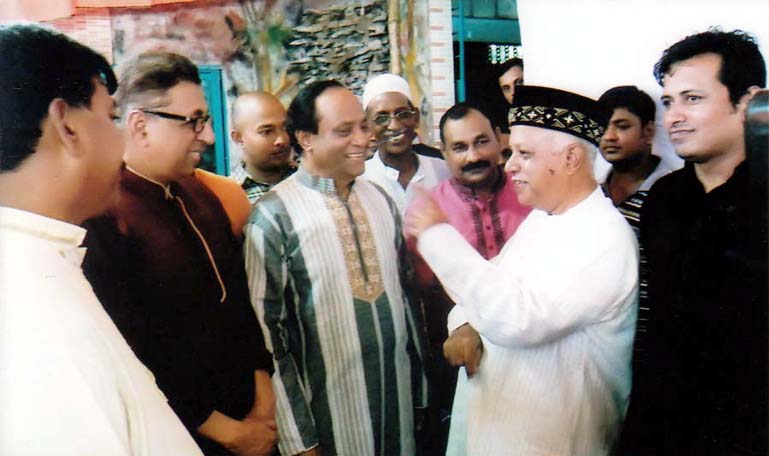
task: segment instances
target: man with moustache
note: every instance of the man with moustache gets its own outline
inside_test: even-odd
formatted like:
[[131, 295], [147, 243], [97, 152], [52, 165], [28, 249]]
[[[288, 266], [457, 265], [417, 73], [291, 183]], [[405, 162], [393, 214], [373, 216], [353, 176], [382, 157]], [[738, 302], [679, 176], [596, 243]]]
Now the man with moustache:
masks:
[[419, 110], [413, 105], [411, 92], [408, 84], [402, 77], [391, 74], [383, 74], [371, 78], [365, 86], [362, 99], [372, 136], [377, 146], [377, 150], [373, 157], [366, 162], [364, 177], [384, 189], [395, 202], [398, 209], [402, 215], [416, 194], [415, 188], [417, 184], [429, 189], [448, 178], [451, 174], [443, 160], [418, 154], [414, 150], [413, 145], [419, 120]]
[[[500, 165], [502, 148], [488, 118], [480, 111], [463, 102], [450, 108], [440, 119], [439, 127], [444, 157], [453, 177], [430, 190], [430, 195], [447, 216], [450, 224], [486, 259], [494, 258], [530, 211], [519, 203], [512, 183]], [[416, 251], [416, 240], [410, 237], [407, 244], [415, 266], [417, 291], [425, 318], [433, 370], [432, 380], [435, 387], [441, 423], [440, 447], [435, 452], [444, 455], [458, 370], [448, 364], [443, 355], [443, 345], [448, 336], [446, 328], [448, 315], [454, 304], [446, 294], [435, 276]]]
[[418, 315], [410, 307], [402, 281], [406, 268], [405, 248], [398, 211], [392, 201], [380, 188], [361, 178], [370, 137], [365, 116], [357, 97], [335, 80], [313, 82], [299, 92], [288, 108], [289, 132], [304, 152], [298, 172], [269, 190], [258, 202], [246, 227], [245, 255], [252, 300], [267, 337], [267, 346], [273, 355], [275, 370], [273, 381], [276, 394], [280, 454], [372, 456], [376, 455], [415, 455], [413, 408], [426, 406], [426, 383], [422, 370]]
[[227, 215], [216, 195], [192, 174], [204, 149], [215, 140], [197, 67], [184, 56], [165, 52], [147, 52], [125, 65], [116, 96], [125, 128], [126, 144], [120, 201], [107, 216], [88, 221], [87, 253], [83, 269], [105, 308], [140, 359], [151, 369], [176, 413], [207, 455], [255, 455], [271, 453], [278, 431], [274, 419], [274, 402], [269, 375], [271, 363], [263, 342], [260, 327], [250, 304], [241, 246], [232, 231]]
[[766, 454], [769, 450], [769, 376], [767, 362], [769, 358], [768, 293], [767, 188], [753, 173], [746, 158], [744, 115], [751, 94], [766, 84], [766, 64], [753, 38], [744, 32], [713, 29], [689, 36], [668, 48], [655, 66], [655, 75], [663, 90], [664, 124], [677, 154], [686, 161], [685, 167], [658, 180], [647, 197], [642, 210], [640, 237], [648, 260], [649, 320], [649, 349], [645, 362], [634, 375], [633, 392], [620, 454], [701, 455]]
[[234, 103], [232, 114], [233, 129], [230, 138], [241, 147], [243, 154], [242, 162], [236, 168], [231, 176], [245, 190], [249, 200], [252, 205], [271, 188], [294, 172], [295, 168], [290, 165], [291, 153], [288, 135], [286, 131], [286, 110], [278, 99], [273, 95], [265, 92], [255, 91], [240, 95]]
[[201, 455], [200, 450], [174, 414], [146, 367], [138, 360], [97, 299], [81, 270], [83, 229], [76, 225], [103, 212], [117, 199], [124, 143], [120, 129], [113, 123], [116, 108], [110, 95], [118, 84], [107, 60], [91, 49], [49, 29], [29, 24], [0, 25], [0, 99], [5, 107], [0, 113], [0, 338], [0, 454], [24, 456], [43, 455], [113, 455], [128, 456]]
[[[630, 391], [630, 361], [636, 313], [638, 269], [636, 240], [629, 226], [604, 195], [593, 177], [592, 165], [607, 117], [595, 100], [547, 87], [523, 86], [518, 89], [510, 113], [510, 144], [513, 154], [507, 164], [520, 203], [534, 208], [495, 258], [487, 260], [448, 222], [447, 216], [427, 193], [422, 206], [415, 206], [406, 220], [407, 231], [418, 238], [418, 250], [456, 304], [449, 317], [450, 332], [469, 324], [481, 334], [483, 357], [475, 375], [468, 381], [467, 426], [451, 430], [465, 435], [467, 442], [466, 454], [565, 455], [608, 455], [623, 418]], [[475, 357], [481, 342], [445, 349], [451, 363], [467, 363], [467, 356]]]

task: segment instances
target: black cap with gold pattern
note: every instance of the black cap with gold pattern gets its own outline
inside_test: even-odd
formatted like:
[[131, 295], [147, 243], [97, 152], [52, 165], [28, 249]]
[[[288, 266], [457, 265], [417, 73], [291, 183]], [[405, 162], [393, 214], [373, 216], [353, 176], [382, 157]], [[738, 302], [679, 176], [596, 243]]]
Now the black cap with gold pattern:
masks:
[[610, 117], [608, 111], [592, 99], [573, 93], [557, 89], [546, 87], [524, 85], [516, 88], [514, 99], [508, 116], [509, 126], [526, 125], [560, 131], [582, 138], [598, 146], [600, 140]]

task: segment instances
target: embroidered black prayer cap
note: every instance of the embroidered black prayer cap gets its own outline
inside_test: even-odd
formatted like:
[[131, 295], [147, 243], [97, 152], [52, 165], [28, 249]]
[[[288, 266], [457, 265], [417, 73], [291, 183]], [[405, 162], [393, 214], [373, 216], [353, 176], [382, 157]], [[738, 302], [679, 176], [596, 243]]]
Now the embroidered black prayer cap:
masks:
[[526, 125], [560, 131], [582, 138], [598, 146], [610, 118], [609, 112], [596, 101], [590, 98], [554, 88], [524, 85], [516, 88], [515, 95], [508, 117], [509, 125]]

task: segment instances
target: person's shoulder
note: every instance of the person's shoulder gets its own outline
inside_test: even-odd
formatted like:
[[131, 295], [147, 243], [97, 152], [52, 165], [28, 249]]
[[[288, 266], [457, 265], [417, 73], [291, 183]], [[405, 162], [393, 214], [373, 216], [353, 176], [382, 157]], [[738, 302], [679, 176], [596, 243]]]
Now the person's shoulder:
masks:
[[436, 157], [417, 154], [418, 160], [419, 158], [420, 163], [424, 164], [428, 164], [433, 167], [444, 168], [448, 169], [445, 160], [441, 158], [436, 158]]
[[195, 169], [195, 177], [207, 187], [218, 198], [229, 218], [234, 232], [239, 234], [251, 210], [251, 206], [245, 192], [239, 184], [230, 178], [223, 176], [201, 169]]
[[363, 193], [368, 195], [372, 195], [370, 194], [381, 196], [384, 200], [392, 201], [391, 197], [387, 191], [380, 182], [373, 180], [368, 179], [365, 175], [360, 175], [355, 181], [355, 188], [359, 193]]
[[679, 168], [681, 169], [673, 170], [659, 177], [650, 188], [650, 193], [660, 192], [662, 190], [677, 187], [683, 185], [685, 182], [689, 171], [685, 168]]
[[[303, 192], [303, 185], [296, 183], [295, 174], [288, 177], [274, 186], [258, 198], [255, 202], [252, 210], [248, 218], [247, 223], [254, 223], [265, 220], [277, 220], [284, 217], [289, 217], [289, 211], [286, 206], [291, 204], [291, 202], [295, 198], [285, 198], [285, 192]], [[305, 198], [298, 198], [303, 200]]]
[[412, 145], [412, 149], [418, 154], [422, 156], [430, 157], [438, 159], [443, 160], [444, 158], [439, 148], [432, 147], [422, 143], [417, 143]]
[[680, 169], [672, 165], [664, 159], [660, 158], [660, 160], [657, 165], [648, 177], [644, 181], [640, 186], [639, 190], [646, 191], [648, 192], [651, 188], [654, 185], [661, 179]]
[[434, 181], [431, 186], [430, 182], [425, 182], [427, 186], [431, 187], [450, 178], [451, 172], [448, 167], [448, 166], [444, 160], [427, 156], [417, 155], [421, 167], [426, 171], [428, 176], [432, 175], [429, 179]]
[[385, 202], [390, 209], [390, 212], [394, 215], [399, 212], [397, 205], [392, 197], [380, 183], [366, 179], [363, 175], [355, 180], [356, 191], [363, 196], [366, 200], [378, 199]]
[[236, 181], [229, 177], [224, 176], [202, 169], [195, 169], [195, 177], [197, 178], [216, 194], [222, 197], [246, 197], [245, 193], [241, 186]]
[[642, 208], [642, 212], [647, 212], [657, 210], [661, 207], [669, 207], [675, 209], [676, 206], [682, 203], [691, 189], [691, 184], [692, 176], [690, 175], [693, 171], [685, 167], [671, 172], [660, 177], [650, 188], [644, 200]]

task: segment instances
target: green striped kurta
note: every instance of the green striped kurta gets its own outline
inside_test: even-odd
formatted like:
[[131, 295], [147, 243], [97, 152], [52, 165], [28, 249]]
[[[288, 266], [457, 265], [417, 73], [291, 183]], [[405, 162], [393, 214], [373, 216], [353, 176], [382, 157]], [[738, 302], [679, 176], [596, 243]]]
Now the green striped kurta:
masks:
[[414, 455], [413, 406], [426, 406], [426, 383], [422, 369], [420, 328], [401, 284], [405, 261], [399, 216], [394, 205], [381, 189], [363, 179], [356, 179], [346, 202], [336, 195], [333, 180], [316, 177], [301, 169], [296, 174], [276, 186], [258, 202], [246, 227], [245, 256], [252, 301], [274, 359], [273, 385], [276, 393], [280, 451], [284, 454], [295, 454], [320, 444], [324, 454], [355, 455]]

